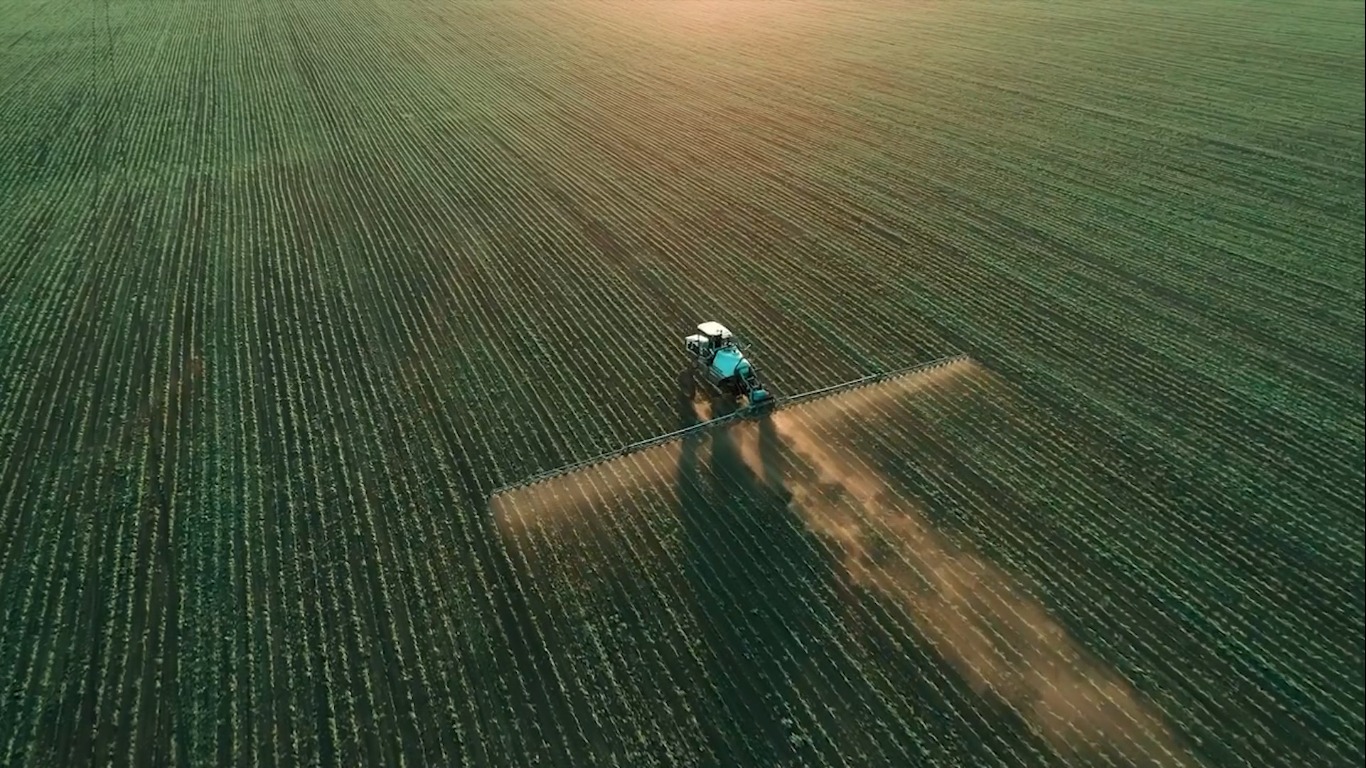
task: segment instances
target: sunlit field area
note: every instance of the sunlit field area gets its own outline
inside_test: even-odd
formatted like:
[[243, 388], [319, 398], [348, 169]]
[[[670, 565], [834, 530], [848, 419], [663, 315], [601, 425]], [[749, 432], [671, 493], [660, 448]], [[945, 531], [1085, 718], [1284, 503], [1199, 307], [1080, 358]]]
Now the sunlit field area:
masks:
[[[1097, 0], [0, 0], [0, 765], [755, 766], [1360, 766], [1366, 763], [1365, 447], [1366, 154], [1361, 1]], [[736, 420], [572, 473], [494, 493], [522, 478], [717, 416], [731, 406], [682, 392], [683, 336], [708, 319], [735, 329], [778, 396], [934, 360], [920, 372]]]

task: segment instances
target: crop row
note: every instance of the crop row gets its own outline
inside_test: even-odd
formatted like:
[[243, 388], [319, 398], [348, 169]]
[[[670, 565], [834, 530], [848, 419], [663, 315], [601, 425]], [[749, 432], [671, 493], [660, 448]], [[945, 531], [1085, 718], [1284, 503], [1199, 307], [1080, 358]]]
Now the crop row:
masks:
[[[857, 453], [838, 460], [817, 445], [889, 443], [904, 449], [897, 425], [869, 429], [869, 420], [899, 425], [886, 397], [869, 390], [834, 397], [841, 403], [800, 406], [775, 416], [776, 434], [760, 435], [752, 424], [717, 429], [709, 449], [683, 445], [657, 448], [508, 495], [497, 507], [529, 587], [538, 594], [542, 620], [556, 638], [582, 622], [612, 624], [624, 606], [659, 605], [658, 615], [625, 620], [663, 622], [652, 643], [668, 649], [699, 630], [712, 641], [698, 652], [723, 656], [765, 635], [764, 620], [781, 623], [780, 635], [801, 647], [770, 674], [725, 670], [743, 677], [714, 684], [780, 700], [795, 713], [787, 722], [801, 726], [792, 748], [814, 748], [822, 760], [839, 761], [842, 744], [864, 743], [847, 724], [881, 722], [887, 729], [872, 740], [887, 752], [867, 756], [891, 762], [945, 755], [966, 733], [917, 746], [908, 734], [925, 732], [920, 712], [937, 708], [930, 700], [907, 700], [898, 663], [861, 655], [882, 642], [913, 654], [917, 634], [932, 644], [919, 650], [916, 691], [925, 686], [983, 740], [983, 759], [1006, 764], [1019, 761], [1018, 748], [1035, 750], [1034, 762], [1049, 749], [1085, 753], [1103, 741], [1135, 740], [1120, 752], [1171, 748], [1165, 726], [1093, 665], [1070, 671], [1060, 661], [1048, 662], [1055, 679], [1035, 678], [1043, 669], [993, 667], [991, 653], [1031, 660], [1048, 650], [1021, 628], [1013, 612], [1039, 613], [1040, 607], [1011, 591], [1007, 577], [942, 539], [915, 501], [890, 485], [870, 493], [877, 470], [857, 466]], [[1075, 734], [1029, 708], [1031, 696], [1074, 683], [1084, 688], [1069, 692]], [[906, 385], [890, 398], [952, 404], [971, 371], [942, 375], [943, 385]], [[982, 707], [979, 696], [1003, 697], [1044, 743], [1032, 743]], [[797, 502], [788, 508], [744, 475], [772, 472]], [[928, 677], [936, 652], [955, 663], [976, 691], [957, 690], [956, 675]], [[994, 633], [994, 651], [976, 656], [969, 637], [947, 635], [959, 626]], [[710, 571], [694, 578], [692, 595], [679, 575], [740, 562], [745, 575], [733, 581]], [[953, 589], [1004, 589], [1008, 605], [992, 609], [989, 595], [955, 595]], [[620, 588], [648, 580], [648, 600], [620, 601]], [[761, 710], [738, 714], [759, 731], [776, 716]], [[584, 665], [626, 663], [618, 654], [587, 654]], [[741, 741], [729, 749], [761, 749], [738, 733], [723, 731], [719, 738]], [[763, 595], [767, 607], [738, 612], [728, 608]], [[842, 605], [851, 596], [866, 593], [892, 601]], [[743, 494], [729, 505], [706, 491], [715, 482], [722, 494]], [[803, 518], [811, 536], [786, 530]], [[928, 593], [913, 585], [948, 578]], [[777, 570], [793, 583], [763, 582]], [[819, 624], [803, 625], [807, 612], [823, 616]], [[861, 683], [847, 688], [852, 664]], [[725, 590], [755, 590], [748, 599]], [[1107, 719], [1112, 709], [1120, 710], [1121, 721]], [[988, 616], [972, 614], [986, 603]], [[843, 483], [839, 496], [824, 495]]]
[[[1168, 474], [1197, 454], [1226, 458], [1237, 466], [1210, 489], [1227, 497], [1221, 507], [1238, 518], [1246, 515], [1247, 498], [1230, 491], [1254, 483], [1275, 482], [1286, 490], [1266, 496], [1249, 523], [1294, 528], [1292, 534], [1332, 558], [1346, 554], [1350, 544], [1332, 545], [1337, 529], [1309, 517], [1290, 518], [1275, 513], [1275, 502], [1311, 505], [1315, 494], [1332, 494], [1334, 509], [1351, 509], [1360, 485], [1349, 458], [1361, 451], [1354, 418], [1328, 423], [1338, 437], [1326, 440], [1323, 414], [1339, 411], [1353, 387], [1339, 375], [1353, 367], [1352, 357], [1342, 358], [1330, 377], [1272, 384], [1283, 372], [1233, 391], [1225, 383], [1236, 369], [1213, 367], [1217, 360], [1250, 351], [1246, 342], [1210, 333], [1208, 318], [1191, 331], [1174, 332], [1170, 322], [1162, 329], [1170, 338], [1146, 329], [1151, 318], [1169, 314], [1162, 305], [1171, 295], [1155, 296], [1140, 312], [1124, 309], [1138, 302], [1117, 296], [1099, 274], [1080, 289], [1061, 291], [1060, 279], [1076, 283], [1077, 263], [1060, 267], [1045, 281], [1028, 274], [1022, 279], [1020, 265], [1047, 264], [1062, 240], [1045, 241], [1029, 250], [1032, 256], [1007, 268], [970, 255], [984, 246], [1020, 248], [1020, 235], [1059, 216], [1011, 217], [1004, 226], [977, 213], [960, 239], [928, 213], [919, 215], [908, 201], [884, 215], [896, 221], [919, 220], [925, 231], [936, 233], [929, 252], [949, 251], [921, 272], [906, 270], [905, 247], [830, 227], [825, 239], [863, 255], [868, 289], [896, 273], [901, 295], [923, 296], [932, 318], [958, 327], [960, 335], [978, 338], [973, 351], [993, 360], [1015, 360], [1054, 379], [1048, 386], [1069, 386], [1068, 379], [1081, 379], [1092, 393], [1109, 390], [1102, 407], [1104, 422], [1124, 413], [1125, 432], [1161, 423], [1162, 427], [1143, 448], [1190, 443], [1164, 465]], [[971, 186], [954, 186], [955, 198], [967, 204], [998, 186], [1011, 189], [1020, 200], [1031, 192], [1012, 180], [1026, 177], [1017, 173], [976, 178]], [[1342, 326], [1315, 322], [1302, 328], [1318, 330], [1324, 343], [1340, 355]], [[1153, 367], [1154, 353], [1174, 340], [1186, 347], [1178, 359]], [[1287, 387], [1295, 396], [1272, 401], [1252, 393], [1267, 390], [1269, 385]], [[815, 219], [823, 210], [840, 212], [841, 202], [830, 198], [825, 206], [810, 206], [799, 215]], [[1226, 293], [1214, 307], [1255, 306], [1249, 292], [1245, 300]], [[1281, 324], [1262, 318], [1242, 319], [1241, 326], [1276, 330]], [[1294, 283], [1271, 283], [1262, 275], [1255, 289], [1263, 294]], [[1129, 335], [1138, 337], [1126, 348], [1107, 349], [1103, 344]], [[1301, 344], [1310, 337], [1300, 332], [1294, 342], [1280, 340], [1274, 352], [1285, 356], [1287, 343]], [[1239, 274], [1213, 262], [1203, 273]], [[774, 190], [765, 190], [770, 210], [783, 201]], [[998, 295], [1010, 289], [1009, 312], [1002, 311]], [[917, 168], [917, 155], [906, 154], [901, 168]], [[1015, 340], [1006, 347], [982, 338], [991, 335]], [[1049, 310], [1054, 296], [1067, 297], [1068, 304]], [[1039, 323], [1042, 311], [1058, 317], [1058, 322]], [[1103, 326], [1105, 333], [1078, 333], [1087, 326]], [[1009, 137], [1012, 132], [997, 124], [992, 134]], [[1020, 360], [1023, 350], [1035, 350], [1036, 359]], [[724, 146], [707, 146], [708, 153], [725, 152]], [[861, 182], [854, 194], [876, 188]], [[1315, 391], [1325, 395], [1306, 409]], [[1131, 313], [1123, 324], [1108, 318]], [[1338, 392], [1330, 395], [1321, 387], [1325, 381]], [[990, 334], [983, 329], [990, 324], [1003, 332]], [[1270, 466], [1278, 468], [1275, 478], [1266, 478]], [[610, 94], [610, 83], [593, 84]], [[1128, 285], [1116, 276], [1109, 285]], [[1281, 409], [1302, 408], [1297, 416]], [[1233, 429], [1239, 440], [1224, 439]], [[1351, 233], [1340, 225], [1330, 231]], [[622, 104], [638, 102], [623, 95]], [[973, 311], [961, 312], [970, 301]]]
[[[829, 429], [816, 440], [860, 445], [916, 476], [928, 511], [905, 515], [921, 505], [864, 491], [858, 521], [807, 519], [808, 526], [835, 549], [831, 561], [883, 590], [898, 582], [896, 564], [878, 566], [859, 537], [876, 534], [918, 572], [935, 569], [936, 557], [973, 565], [972, 585], [998, 581], [1010, 612], [969, 620], [969, 625], [997, 633], [989, 642], [1008, 658], [1035, 659], [1039, 643], [1020, 622], [1042, 609], [985, 560], [958, 552], [932, 526], [928, 515], [951, 513], [953, 523], [970, 527], [1012, 567], [1030, 571], [1066, 626], [1083, 633], [1096, 651], [1066, 651], [1074, 667], [1055, 661], [1036, 669], [1002, 669], [963, 636], [939, 650], [996, 694], [1018, 703], [1032, 699], [1011, 690], [1070, 690], [1071, 721], [1077, 733], [1042, 731], [1065, 751], [1133, 738], [1129, 758], [1150, 749], [1182, 751], [1162, 720], [1139, 703], [1122, 674], [1161, 694], [1158, 705], [1165, 718], [1217, 746], [1210, 757], [1276, 763], [1303, 728], [1320, 734], [1299, 758], [1336, 764], [1351, 750], [1351, 724], [1340, 716], [1351, 695], [1336, 678], [1304, 678], [1304, 695], [1322, 703], [1316, 712], [1296, 710], [1232, 658], [1270, 663], [1288, 658], [1280, 647], [1257, 648], [1263, 640], [1228, 635], [1230, 627], [1214, 619], [1222, 605], [1183, 589], [1242, 570], [1246, 554], [1218, 548], [1201, 553], [1164, 553], [1160, 536], [1141, 528], [1104, 529], [1163, 502], [1131, 487], [1121, 514], [1107, 470], [1035, 414], [1020, 413], [1018, 397], [1002, 393], [1000, 381], [968, 374], [900, 396], [901, 403], [864, 392], [838, 397], [839, 407], [819, 403], [797, 409], [785, 436], [802, 442], [803, 429]], [[650, 538], [673, 540], [688, 526], [667, 511], [678, 502], [666, 496], [621, 490], [648, 484], [681, 490], [713, 473], [737, 471], [714, 455], [689, 461], [675, 448], [660, 448], [580, 474], [586, 497], [572, 491], [573, 475], [553, 481], [555, 490], [516, 491], [497, 511], [516, 520], [510, 528], [530, 583], [549, 601], [588, 601], [561, 608], [581, 615], [621, 610], [614, 587], [662, 569], [669, 574], [687, 570], [687, 563], [662, 565], [669, 548]], [[770, 467], [797, 476], [830, 470], [846, 484], [843, 497], [860, 498], [858, 475], [876, 476], [872, 469], [854, 470], [807, 447], [806, 467]], [[1302, 625], [1298, 634], [1277, 628], [1260, 635], [1307, 650], [1345, 630], [1316, 625], [1312, 632]], [[709, 512], [734, 516], [718, 523], [736, 540], [743, 525], [764, 516], [762, 494], [749, 502]], [[639, 563], [625, 575], [615, 568], [597, 580], [582, 572], [627, 556], [604, 543], [606, 529]], [[1132, 589], [1121, 600], [1110, 585], [1138, 583], [1158, 573], [1172, 596]], [[913, 625], [948, 642], [950, 615], [921, 615]], [[1052, 553], [1044, 570], [1016, 563], [1011, 553]], [[1257, 733], [1252, 740], [1233, 738], [1222, 725], [1236, 720]], [[726, 602], [712, 595], [682, 596], [678, 605]], [[758, 572], [772, 564], [753, 555], [739, 558]], [[1319, 669], [1334, 652], [1305, 651]], [[744, 546], [760, 547], [772, 534], [753, 532]], [[630, 479], [602, 487], [610, 471], [624, 473]], [[1216, 650], [1231, 642], [1243, 644], [1229, 657]], [[1122, 672], [1107, 672], [1098, 657], [1122, 665]], [[912, 426], [868, 429], [870, 417], [883, 424]], [[677, 515], [702, 514], [704, 508], [680, 507]], [[1275, 599], [1275, 585], [1263, 584], [1264, 599]], [[725, 611], [719, 620], [741, 621], [744, 615]], [[1188, 656], [1194, 647], [1210, 649], [1199, 659]], [[1240, 685], [1238, 695], [1208, 696]], [[1053, 679], [1031, 678], [1046, 667]], [[614, 489], [595, 498], [592, 486]], [[688, 558], [686, 544], [673, 556]], [[1295, 680], [1289, 668], [1278, 679]]]
[[[1080, 363], [1093, 369], [1088, 384], [1095, 386], [1103, 381], [1095, 372], [1103, 372], [1105, 382], [1144, 381], [1154, 393], [1180, 386], [1169, 396], [1162, 397], [1160, 410], [1148, 410], [1142, 416], [1166, 421], [1176, 427], [1175, 418], [1186, 420], [1207, 418], [1196, 406], [1208, 406], [1209, 395], [1192, 398], [1192, 394], [1217, 392], [1221, 389], [1203, 384], [1197, 388], [1160, 380], [1154, 382], [1144, 354], [1122, 353], [1118, 358], [1094, 359], [1101, 352], [1090, 339], [1076, 344], [1063, 344], [1065, 330], [1047, 336], [1031, 333], [1016, 338], [1034, 338], [1039, 340], [1001, 350], [980, 350], [989, 357], [1018, 356], [1020, 347], [1036, 349], [1048, 342], [1052, 348], [1086, 350], [1094, 357], [1080, 359]], [[995, 268], [989, 278], [977, 277], [980, 273], [967, 271], [970, 264], [941, 262], [924, 272], [934, 276], [933, 282], [922, 280], [906, 284], [902, 295], [937, 296], [958, 294], [954, 301], [960, 308], [967, 297], [981, 297], [980, 317], [970, 316], [958, 321], [946, 303], [937, 307], [927, 301], [928, 314], [941, 323], [962, 322], [962, 334], [980, 335], [982, 331], [973, 329], [983, 319], [995, 319], [1005, 316], [988, 296], [993, 296], [1012, 283], [1012, 274]], [[1304, 418], [1298, 425], [1278, 419], [1269, 422], [1254, 420], [1255, 401], [1243, 405], [1235, 402], [1219, 405], [1219, 420], [1209, 420], [1210, 425], [1220, 427], [1229, 417], [1243, 423], [1242, 430], [1256, 436], [1252, 442], [1243, 441], [1230, 445], [1223, 442], [1209, 447], [1201, 446], [1201, 450], [1216, 450], [1221, 454], [1231, 451], [1243, 452], [1257, 448], [1263, 456], [1277, 456], [1276, 461], [1283, 467], [1294, 454], [1290, 451], [1305, 441], [1308, 428], [1318, 432], [1319, 417]], [[1353, 451], [1354, 438], [1347, 437], [1337, 446], [1327, 447], [1311, 459], [1313, 463], [1303, 471], [1298, 471], [1293, 463], [1287, 468], [1301, 476], [1304, 488], [1325, 489], [1331, 492], [1339, 488], [1350, 496], [1355, 485], [1350, 481], [1354, 470], [1343, 462]], [[869, 275], [864, 284], [873, 285], [895, 271], [891, 259], [903, 259], [904, 248], [889, 247], [886, 243], [867, 242], [872, 238], [860, 237], [848, 247], [863, 254], [866, 262], [878, 263], [868, 257], [886, 253], [887, 259], [882, 279]], [[1210, 346], [1202, 349], [1197, 348], [1186, 356], [1184, 375], [1188, 378], [1208, 376]], [[1120, 303], [1101, 304], [1095, 300], [1102, 294], [1091, 289], [1083, 300], [1068, 308], [1068, 323], [1074, 323], [1075, 310], [1090, 312], [1089, 307], [1102, 306], [1112, 315]], [[1034, 320], [1038, 300], [1025, 293], [1016, 305], [1030, 314], [1021, 313], [1023, 327], [1039, 327]], [[991, 242], [1004, 244], [1019, 241], [1010, 234], [1021, 230], [1002, 230], [1000, 235], [990, 234]], [[1248, 464], [1248, 471], [1260, 473], [1268, 460], [1258, 456]], [[1325, 541], [1327, 533], [1302, 529], [1297, 535], [1310, 535]], [[970, 239], [963, 246], [955, 247], [952, 252], [959, 255], [971, 252]], [[968, 199], [984, 186], [959, 191], [959, 196]], [[811, 218], [818, 215], [819, 207], [813, 206], [800, 214]], [[912, 216], [911, 210], [901, 209], [895, 214], [903, 221]], [[1124, 327], [1125, 332], [1143, 328], [1143, 324], [1129, 322]], [[781, 198], [770, 195], [765, 199], [773, 210]], [[1057, 291], [1056, 282], [1047, 282], [1038, 290]], [[926, 216], [924, 225], [933, 232], [939, 226]], [[1060, 366], [1065, 363], [1055, 358], [1044, 361], [1047, 366]], [[1076, 370], [1079, 362], [1065, 361], [1067, 369]], [[742, 262], [759, 261], [742, 255], [737, 260]], [[1030, 283], [1024, 283], [1030, 294], [1038, 295]], [[832, 233], [825, 239], [838, 242], [838, 235]], [[708, 194], [706, 189], [698, 189], [692, 195]], [[840, 206], [832, 201], [827, 209], [836, 210]], [[629, 108], [613, 104], [613, 112]], [[1147, 334], [1143, 343], [1158, 337]], [[1188, 428], [1181, 431], [1183, 435], [1194, 434]], [[798, 355], [808, 344], [792, 352]], [[623, 105], [636, 103], [622, 98]], [[1173, 404], [1191, 404], [1176, 409]], [[1087, 375], [1084, 367], [1076, 375]], [[1158, 316], [1162, 312], [1159, 305], [1155, 305]], [[1092, 288], [1103, 288], [1104, 284], [1095, 284]], [[710, 151], [724, 151], [709, 146]], [[1039, 259], [1031, 259], [1029, 263], [1038, 263]], [[1228, 378], [1222, 371], [1219, 378]]]
[[[917, 454], [911, 465], [931, 488], [956, 475], [971, 477], [967, 498], [955, 503], [954, 524], [977, 529], [971, 539], [994, 543], [994, 557], [1051, 585], [1068, 573], [1088, 573], [1089, 579], [1076, 585], [1075, 597], [1063, 600], [1066, 591], [1048, 590], [1061, 611], [1088, 610], [1102, 604], [1113, 612], [1069, 617], [1069, 624], [1085, 631], [1125, 665], [1162, 678], [1148, 684], [1177, 700], [1198, 702], [1191, 711], [1170, 713], [1173, 720], [1204, 730], [1208, 741], [1231, 718], [1263, 730], [1267, 743], [1288, 744], [1306, 730], [1319, 734], [1305, 759], [1339, 763], [1351, 749], [1351, 723], [1341, 716], [1352, 694], [1342, 678], [1332, 672], [1358, 622], [1345, 596], [1304, 603], [1284, 594], [1283, 584], [1256, 576], [1266, 549], [1241, 549], [1206, 528], [1185, 537], [1172, 536], [1173, 525], [1158, 513], [1166, 501], [1129, 474], [1107, 465], [1104, 443], [1083, 444], [1018, 397], [975, 397], [976, 407], [957, 414], [918, 406], [902, 417], [946, 445], [938, 454]], [[1252, 631], [1239, 631], [1240, 616], [1227, 605], [1233, 593], [1267, 606]], [[1174, 544], [1204, 535], [1205, 547], [1174, 552]], [[1208, 696], [1216, 684], [1238, 687], [1239, 696]], [[1003, 543], [1001, 533], [1014, 530], [1026, 534], [1016, 544]], [[1294, 699], [1282, 694], [1286, 684], [1301, 689]], [[967, 511], [994, 507], [985, 520]], [[1310, 590], [1334, 590], [1332, 582], [1318, 582]], [[1312, 707], [1291, 704], [1307, 698], [1320, 703]], [[1205, 649], [1203, 658], [1188, 658], [1193, 648]], [[998, 436], [993, 440], [978, 439], [984, 432]], [[1271, 760], [1266, 754], [1244, 759]], [[1235, 701], [1238, 711], [1222, 709]]]
[[[1198, 749], [1210, 763], [1351, 764], [1362, 752], [1350, 649], [1360, 646], [1361, 428], [1359, 328], [1359, 209], [1338, 202], [1360, 134], [1324, 82], [1352, 41], [1307, 5], [1286, 29], [1319, 30], [1317, 55], [1281, 45], [1266, 63], [1239, 63], [1269, 32], [1200, 2], [1169, 12], [1199, 25], [1169, 24], [1150, 12], [1056, 4], [1051, 11], [896, 3], [664, 4], [647, 12], [622, 3], [235, 5], [154, 11], [118, 3], [89, 7], [36, 14], [9, 0], [0, 15], [22, 29], [1, 54], [0, 280], [0, 658], [5, 668], [0, 754], [11, 762], [454, 764], [711, 764], [740, 754], [759, 764], [1121, 763]], [[870, 389], [615, 462], [484, 508], [484, 493], [512, 480], [689, 423], [676, 398], [682, 334], [706, 318], [735, 327], [778, 392], [793, 392], [952, 352], [969, 352], [997, 373]], [[1321, 118], [1323, 129], [1285, 135], [1299, 107]], [[1051, 19], [1067, 40], [1042, 46]]]

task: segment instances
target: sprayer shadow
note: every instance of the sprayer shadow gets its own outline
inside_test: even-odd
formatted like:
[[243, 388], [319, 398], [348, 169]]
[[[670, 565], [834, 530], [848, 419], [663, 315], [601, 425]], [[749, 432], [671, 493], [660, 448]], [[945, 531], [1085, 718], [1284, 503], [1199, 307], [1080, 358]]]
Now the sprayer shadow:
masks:
[[[787, 509], [788, 497], [775, 478], [758, 477], [744, 461], [729, 428], [686, 436], [678, 459], [677, 480], [681, 524], [685, 537], [685, 569], [704, 642], [706, 671], [714, 688], [708, 694], [716, 699], [701, 710], [711, 753], [728, 764], [791, 765], [819, 763], [819, 756], [804, 730], [797, 683], [809, 677], [805, 670], [821, 621], [821, 598], [812, 576], [831, 566], [817, 561], [800, 524]], [[678, 425], [681, 429], [699, 422], [690, 390], [679, 393]], [[734, 403], [712, 399], [712, 416], [725, 416], [734, 410]], [[768, 428], [768, 451], [777, 451], [776, 432]]]

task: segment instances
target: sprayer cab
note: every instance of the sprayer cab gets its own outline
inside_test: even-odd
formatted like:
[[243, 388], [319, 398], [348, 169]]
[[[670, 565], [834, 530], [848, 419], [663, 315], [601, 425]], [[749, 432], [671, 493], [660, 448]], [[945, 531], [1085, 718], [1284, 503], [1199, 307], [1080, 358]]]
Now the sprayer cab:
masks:
[[771, 402], [771, 396], [761, 384], [753, 365], [746, 357], [732, 333], [720, 323], [709, 321], [697, 325], [698, 333], [685, 337], [685, 347], [693, 359], [695, 379], [703, 383], [716, 394], [737, 399], [744, 397], [752, 407]]

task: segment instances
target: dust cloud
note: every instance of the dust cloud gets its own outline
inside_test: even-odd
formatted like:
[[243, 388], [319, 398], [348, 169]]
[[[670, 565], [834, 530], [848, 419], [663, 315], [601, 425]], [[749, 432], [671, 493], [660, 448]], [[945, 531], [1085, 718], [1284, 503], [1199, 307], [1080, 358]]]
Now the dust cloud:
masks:
[[858, 416], [864, 413], [903, 403], [911, 396], [920, 394], [932, 389], [947, 389], [958, 391], [967, 385], [990, 386], [991, 373], [971, 358], [960, 358], [937, 366], [888, 379], [856, 389], [842, 396], [833, 396], [816, 399], [802, 404], [794, 411], [802, 414], [805, 421], [826, 424], [841, 417], [853, 415]]
[[[846, 579], [900, 605], [944, 658], [979, 695], [994, 697], [1016, 711], [1029, 727], [1061, 754], [1089, 762], [1107, 753], [1158, 766], [1193, 766], [1199, 763], [1181, 747], [1159, 714], [1117, 674], [1092, 656], [1001, 568], [951, 542], [934, 527], [924, 508], [900, 493], [858, 454], [834, 446], [826, 435], [855, 436], [876, 414], [900, 411], [909, 397], [933, 390], [970, 399], [999, 385], [990, 373], [969, 359], [795, 406], [756, 419], [723, 426], [742, 461], [760, 481], [788, 494], [792, 511], [809, 530], [829, 544]], [[607, 516], [632, 514], [619, 500], [677, 481], [670, 468], [684, 450], [677, 444], [667, 444], [496, 497], [491, 501], [500, 532], [511, 540], [563, 524], [594, 527]], [[717, 409], [705, 401], [681, 405], [702, 421], [711, 419]]]
[[[523, 538], [533, 530], [565, 530], [571, 527], [585, 529], [601, 528], [622, 522], [619, 518], [624, 515], [644, 514], [643, 496], [664, 493], [676, 486], [679, 457], [685, 449], [682, 442], [672, 441], [611, 458], [527, 485], [518, 486], [495, 494], [489, 499], [489, 508], [501, 536], [508, 541]], [[679, 404], [679, 429], [712, 419], [715, 409], [709, 401], [683, 398]]]
[[703, 422], [711, 420], [713, 412], [712, 406], [709, 401], [694, 401], [694, 411], [697, 418]]
[[596, 528], [614, 522], [606, 518], [631, 514], [641, 505], [617, 503], [622, 499], [637, 499], [641, 496], [672, 485], [681, 445], [666, 443], [629, 454], [617, 457], [564, 474], [496, 494], [489, 501], [490, 511], [502, 536], [509, 540], [523, 537], [530, 528], [553, 529], [572, 527]]
[[[856, 456], [835, 449], [812, 428], [852, 412], [876, 412], [871, 406], [935, 387], [989, 380], [988, 373], [970, 360], [772, 414], [770, 427], [783, 447], [812, 470], [806, 479], [787, 471], [781, 479], [793, 509], [809, 530], [830, 543], [848, 580], [898, 603], [977, 693], [1004, 701], [1061, 754], [1084, 758], [1113, 752], [1149, 764], [1182, 766], [1198, 764], [1179, 744], [1161, 718], [1115, 673], [1090, 656], [1043, 607], [1014, 584], [1009, 574], [970, 552], [962, 551], [934, 528], [924, 510], [892, 489], [879, 473]], [[764, 465], [763, 431], [748, 424], [735, 432], [740, 454], [758, 477], [774, 477], [780, 468]]]

